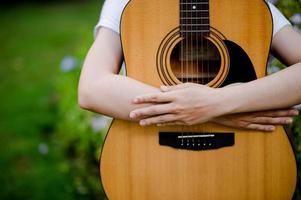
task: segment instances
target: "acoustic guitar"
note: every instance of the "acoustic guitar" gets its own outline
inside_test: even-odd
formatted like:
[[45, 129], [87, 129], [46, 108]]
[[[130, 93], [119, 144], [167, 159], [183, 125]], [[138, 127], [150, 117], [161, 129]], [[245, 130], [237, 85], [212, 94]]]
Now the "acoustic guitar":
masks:
[[[278, 126], [274, 132], [268, 133], [230, 128], [212, 123], [208, 123], [192, 126], [141, 127], [137, 123], [114, 119], [106, 137], [100, 159], [100, 168], [101, 180], [108, 199], [113, 200], [248, 200], [287, 200], [292, 198], [296, 185], [296, 162], [293, 150], [287, 135], [282, 126]], [[121, 22], [121, 39], [128, 76], [151, 85], [158, 87], [163, 84], [172, 85], [187, 82], [207, 85], [211, 87], [221, 87], [238, 82], [247, 82], [265, 76], [272, 35], [273, 22], [269, 8], [265, 1], [261, 0], [130, 0], [123, 12]]]

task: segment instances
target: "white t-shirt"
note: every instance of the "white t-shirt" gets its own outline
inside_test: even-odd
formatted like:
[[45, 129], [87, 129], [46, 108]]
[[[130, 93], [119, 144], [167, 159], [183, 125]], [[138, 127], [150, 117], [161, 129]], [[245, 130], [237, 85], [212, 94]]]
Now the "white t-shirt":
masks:
[[[120, 33], [119, 27], [122, 12], [129, 0], [105, 0], [101, 13], [99, 21], [95, 27], [94, 30], [94, 36], [96, 36], [97, 32], [101, 26], [103, 26], [111, 29], [118, 33]], [[269, 2], [268, 3], [272, 14], [274, 26], [273, 27], [273, 38], [277, 32], [286, 25], [290, 24], [290, 23], [283, 15], [274, 5]]]

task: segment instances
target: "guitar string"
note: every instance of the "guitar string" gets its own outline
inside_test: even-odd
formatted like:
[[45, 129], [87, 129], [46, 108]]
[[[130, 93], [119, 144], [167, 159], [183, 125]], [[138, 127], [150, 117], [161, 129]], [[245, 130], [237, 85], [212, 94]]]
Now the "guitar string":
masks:
[[[211, 34], [210, 25], [210, 7], [209, 0], [207, 0], [208, 2], [208, 12], [207, 10], [208, 14], [207, 12], [208, 18], [208, 24], [207, 22], [208, 26], [207, 24], [208, 28], [208, 37], [209, 39]], [[210, 52], [212, 52], [211, 55], [212, 57], [213, 58], [214, 58], [214, 54], [212, 54], [213, 53], [214, 53], [213, 49], [214, 47], [211, 42], [210, 40], [208, 39], [208, 40], [207, 43], [207, 48], [209, 48], [209, 50], [212, 49], [212, 51], [209, 51], [209, 56], [210, 58]], [[210, 68], [211, 58], [208, 59], [208, 72], [210, 72]], [[209, 126], [208, 131], [210, 135], [213, 131], [210, 125]], [[215, 78], [215, 74], [213, 72], [212, 77], [210, 80], [213, 80]]]
[[[189, 60], [189, 64], [190, 72], [186, 75], [188, 75], [188, 82], [192, 82], [193, 66], [193, 57], [192, 40], [193, 35], [192, 34], [192, 12], [191, 5], [193, 4], [189, 4], [188, 8], [190, 20], [189, 27], [190, 25], [190, 29], [188, 29], [189, 33], [189, 43], [190, 47], [189, 48], [188, 55], [190, 56]], [[188, 137], [187, 140], [187, 145], [190, 145], [190, 141]], [[190, 134], [188, 131], [188, 135]], [[192, 1], [193, 3], [193, 0]]]
[[[198, 0], [196, 0], [195, 4], [192, 4], [192, 9], [194, 14], [193, 18], [194, 18], [193, 28], [194, 36], [195, 36], [194, 41], [193, 40], [195, 46], [194, 47], [193, 56], [194, 54], [193, 62], [193, 66], [197, 67], [196, 68], [196, 73], [192, 73], [193, 81], [194, 83], [198, 84], [198, 35], [199, 37], [198, 29], [198, 25], [197, 25], [199, 20], [198, 19], [198, 15], [199, 11], [198, 6]], [[195, 140], [193, 137], [192, 142], [193, 147], [195, 144]], [[195, 132], [197, 131], [195, 125], [192, 131]]]
[[[210, 58], [209, 59], [210, 53], [208, 48], [208, 44], [210, 41], [209, 42], [210, 31], [210, 27], [209, 8], [210, 10], [209, 0], [207, 0], [208, 2], [208, 6], [207, 4], [208, 8], [207, 10], [208, 19], [208, 23], [206, 24], [209, 24], [205, 26], [207, 27], [208, 25], [207, 32], [208, 30], [208, 36], [207, 36], [208, 38], [206, 40], [207, 44], [206, 42], [206, 49], [207, 47], [206, 51], [207, 63], [208, 79], [208, 85], [210, 80], [211, 80], [210, 76], [210, 72], [209, 68], [210, 68], [209, 64]], [[209, 127], [208, 132], [211, 133], [210, 126], [209, 124]]]
[[[207, 38], [206, 40], [206, 52], [207, 62], [207, 66], [208, 78], [207, 82], [208, 84], [210, 80], [209, 73], [209, 64], [208, 49], [208, 42], [209, 42]], [[209, 9], [209, 0], [208, 2], [208, 11]], [[208, 20], [209, 22], [209, 17]]]
[[[206, 17], [205, 13], [204, 15], [204, 11], [201, 6], [201, 13], [200, 11], [201, 17], [201, 21], [200, 19], [202, 26], [201, 24], [202, 38], [202, 85], [206, 85], [206, 71], [205, 67], [206, 63], [206, 49], [204, 48], [206, 41], [206, 32], [204, 30], [204, 26], [203, 19], [206, 19], [202, 17], [204, 16]], [[201, 129], [202, 133], [204, 133], [206, 132], [206, 128], [204, 124], [202, 124]], [[207, 1], [205, 0], [205, 1], [205, 4]], [[204, 1], [202, 1], [203, 2], [204, 4]], [[202, 145], [201, 143], [200, 145]]]
[[[196, 83], [203, 85], [205, 84], [204, 79], [204, 40], [203, 23], [203, 11], [202, 6], [204, 2], [205, 1], [200, 0], [196, 2], [198, 2], [199, 3], [197, 9], [197, 18], [196, 22], [197, 26], [197, 29], [199, 32], [198, 36], [200, 37], [200, 53], [198, 48], [197, 54], [200, 54], [201, 66], [201, 72], [197, 74], [197, 78], [198, 82]], [[200, 125], [198, 129], [201, 133], [204, 132], [204, 128], [203, 125]], [[199, 139], [197, 142], [197, 145], [199, 145], [200, 141]], [[198, 39], [197, 42], [198, 43], [199, 43]], [[199, 68], [198, 64], [197, 67]], [[200, 78], [200, 83], [199, 81]]]
[[[190, 58], [188, 57], [192, 57], [188, 54], [191, 54], [191, 49], [189, 48], [191, 48], [190, 44], [191, 36], [191, 32], [189, 30], [189, 22], [191, 22], [191, 12], [188, 12], [189, 8], [189, 4], [186, 4], [186, 8], [185, 12], [187, 16], [188, 13], [188, 25], [186, 25], [188, 30], [186, 31], [188, 31], [187, 42], [188, 46], [187, 44], [187, 52], [186, 50], [187, 56], [187, 70], [188, 68], [186, 75], [186, 77], [187, 81], [185, 82], [189, 82], [189, 72], [191, 67], [190, 62], [189, 64]], [[188, 147], [189, 143], [189, 138], [187, 138], [186, 140], [186, 144]], [[188, 0], [189, 3], [190, 0]], [[190, 133], [185, 133], [188, 134]]]
[[[198, 79], [199, 74], [199, 70], [198, 66], [199, 68], [198, 61], [198, 39], [199, 35], [197, 32], [196, 37], [196, 43], [195, 41], [196, 45], [196, 71], [197, 69], [196, 76], [196, 83], [199, 84], [199, 77]], [[197, 24], [199, 20], [198, 19], [199, 15], [199, 11], [197, 5], [196, 7], [197, 10], [196, 15], [196, 22]], [[196, 29], [200, 28], [198, 26], [197, 25]]]
[[[182, 22], [183, 22], [183, 19], [181, 17], [183, 17], [183, 13], [181, 13], [181, 11], [184, 9], [181, 7], [184, 7], [182, 3], [181, 5], [181, 2], [183, 2], [183, 0], [180, 0], [180, 22], [181, 27], [180, 27], [182, 32], [180, 36], [181, 38], [180, 43], [181, 41], [181, 53], [180, 57], [181, 67], [181, 81], [183, 84], [183, 63], [184, 59], [183, 54], [183, 49], [184, 35], [183, 30], [184, 30]], [[181, 132], [182, 137], [181, 142], [182, 146], [184, 145], [183, 132], [183, 126], [181, 126], [182, 128], [182, 134]], [[184, 23], [185, 25], [185, 22]]]

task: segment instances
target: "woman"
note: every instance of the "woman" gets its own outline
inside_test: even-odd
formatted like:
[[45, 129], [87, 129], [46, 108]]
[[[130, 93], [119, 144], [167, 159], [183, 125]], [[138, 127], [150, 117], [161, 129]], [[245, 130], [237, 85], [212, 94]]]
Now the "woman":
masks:
[[272, 13], [274, 23], [273, 36], [271, 48], [273, 55], [280, 59], [289, 67], [272, 75], [250, 82], [222, 88], [210, 88], [206, 86], [190, 83], [173, 86], [157, 88], [118, 74], [123, 60], [122, 48], [120, 43], [119, 28], [121, 13], [128, 0], [107, 0], [104, 4], [100, 20], [95, 30], [95, 40], [86, 58], [82, 71], [79, 84], [78, 97], [80, 106], [85, 109], [122, 119], [139, 121], [140, 125], [144, 126], [153, 124], [160, 125], [191, 125], [211, 121], [232, 127], [266, 131], [273, 131], [276, 124], [291, 124], [293, 116], [297, 115], [298, 111], [291, 109], [285, 109], [301, 103], [301, 93], [299, 89], [301, 85], [301, 36], [292, 27], [288, 21], [272, 4], [268, 4]]

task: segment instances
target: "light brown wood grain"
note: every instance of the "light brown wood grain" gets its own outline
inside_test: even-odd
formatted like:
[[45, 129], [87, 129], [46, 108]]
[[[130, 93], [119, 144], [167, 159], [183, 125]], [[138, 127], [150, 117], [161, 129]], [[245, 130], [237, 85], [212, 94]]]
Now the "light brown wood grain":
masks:
[[[292, 148], [284, 129], [280, 126], [272, 133], [267, 133], [234, 129], [209, 123], [201, 125], [187, 127], [183, 126], [155, 127], [140, 127], [137, 123], [120, 120], [114, 120], [103, 146], [100, 163], [101, 180], [108, 198], [112, 200], [229, 200], [286, 200], [291, 199], [296, 185], [296, 162]], [[173, 29], [179, 25], [179, 0], [131, 0], [123, 14], [121, 29], [121, 36], [128, 76], [157, 87], [162, 84], [156, 68], [156, 54], [163, 38]], [[265, 76], [267, 59], [271, 40], [272, 28], [271, 16], [265, 3], [261, 0], [210, 0], [210, 25], [222, 32], [225, 37], [241, 46], [247, 53], [251, 59], [258, 77]], [[205, 151], [193, 151], [181, 150], [159, 145], [158, 136], [158, 131], [174, 131], [235, 132], [235, 146]]]

